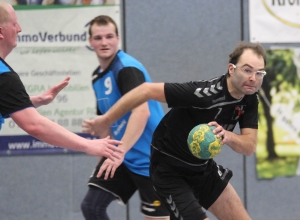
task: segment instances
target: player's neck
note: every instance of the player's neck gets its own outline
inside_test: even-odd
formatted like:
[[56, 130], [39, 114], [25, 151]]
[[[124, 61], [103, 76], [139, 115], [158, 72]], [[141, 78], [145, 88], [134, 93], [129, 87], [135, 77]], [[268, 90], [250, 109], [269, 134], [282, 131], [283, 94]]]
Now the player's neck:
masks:
[[4, 50], [6, 49], [2, 49], [6, 47], [2, 47], [0, 52], [0, 56], [4, 61], [6, 57], [11, 51], [12, 50], [9, 51]]
[[113, 60], [115, 56], [116, 55], [106, 58], [99, 58], [100, 68], [101, 68], [100, 71], [101, 72], [105, 71], [109, 66]]

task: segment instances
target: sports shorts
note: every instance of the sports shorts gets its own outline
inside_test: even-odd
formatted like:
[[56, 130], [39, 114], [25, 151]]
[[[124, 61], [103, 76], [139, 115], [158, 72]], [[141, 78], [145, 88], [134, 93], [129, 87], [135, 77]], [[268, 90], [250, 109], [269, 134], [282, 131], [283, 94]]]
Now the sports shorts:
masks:
[[169, 211], [161, 201], [154, 190], [150, 177], [139, 175], [132, 172], [122, 163], [116, 170], [113, 178], [104, 179], [105, 171], [99, 179], [96, 176], [102, 164], [106, 158], [103, 158], [96, 167], [88, 183], [89, 186], [95, 186], [112, 193], [121, 204], [126, 204], [135, 192], [138, 189], [141, 200], [141, 211], [145, 216], [154, 217], [165, 217], [169, 216]]
[[188, 168], [190, 166], [178, 160], [176, 167], [165, 162], [159, 163], [151, 163], [150, 170], [150, 175], [155, 189], [161, 200], [165, 203], [171, 214], [171, 219], [205, 219], [206, 215], [202, 208], [208, 209], [217, 199], [226, 187], [232, 175], [232, 171], [228, 169], [224, 169], [221, 165], [217, 165], [211, 158], [206, 165], [205, 170], [197, 171]]

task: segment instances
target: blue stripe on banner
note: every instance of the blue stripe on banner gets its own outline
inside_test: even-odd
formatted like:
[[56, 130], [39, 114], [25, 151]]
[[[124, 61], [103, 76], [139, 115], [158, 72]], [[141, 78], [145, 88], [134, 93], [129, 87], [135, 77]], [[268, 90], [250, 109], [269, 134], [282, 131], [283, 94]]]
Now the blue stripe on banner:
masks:
[[[70, 154], [83, 153], [81, 152], [62, 148], [51, 145], [41, 141], [31, 136], [27, 135], [20, 135], [18, 136], [0, 136], [0, 156], [23, 155], [47, 154]], [[96, 138], [88, 134], [80, 133], [76, 134], [80, 136], [89, 139], [94, 139]]]

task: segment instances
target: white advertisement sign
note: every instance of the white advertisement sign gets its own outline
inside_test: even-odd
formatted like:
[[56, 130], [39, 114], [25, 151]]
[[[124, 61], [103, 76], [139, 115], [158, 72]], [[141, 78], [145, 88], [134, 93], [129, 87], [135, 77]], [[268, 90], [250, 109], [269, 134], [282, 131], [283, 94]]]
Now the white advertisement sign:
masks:
[[56, 47], [79, 46], [84, 47], [88, 45], [88, 24], [93, 18], [99, 15], [108, 15], [115, 20], [120, 29], [120, 15], [119, 6], [115, 6], [99, 5], [100, 6], [78, 7], [70, 7], [54, 8], [45, 6], [29, 10], [16, 10], [18, 21], [22, 28], [22, 32], [18, 36], [18, 47]]
[[300, 0], [249, 0], [249, 15], [250, 37], [250, 42], [273, 43], [296, 43], [300, 42]]
[[[61, 91], [53, 102], [48, 105], [37, 108], [37, 111], [42, 115], [61, 125], [69, 130], [73, 132], [81, 132], [82, 119], [89, 118], [95, 116], [96, 101], [91, 82], [91, 74], [98, 64], [95, 54], [84, 47], [24, 47], [22, 48], [15, 48], [14, 52], [9, 56], [8, 62], [12, 67], [20, 76], [25, 87], [29, 95], [35, 95], [43, 93], [49, 88], [62, 80], [67, 76], [71, 77], [69, 85]], [[1, 131], [1, 135], [16, 134], [25, 134], [25, 132], [21, 129], [10, 119], [6, 119]]]

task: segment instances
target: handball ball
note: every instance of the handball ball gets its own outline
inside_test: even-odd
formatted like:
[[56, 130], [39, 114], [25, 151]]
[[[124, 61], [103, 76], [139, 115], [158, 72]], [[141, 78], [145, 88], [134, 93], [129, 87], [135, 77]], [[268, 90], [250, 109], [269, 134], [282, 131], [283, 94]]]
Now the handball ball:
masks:
[[200, 159], [209, 159], [214, 157], [219, 154], [222, 149], [222, 138], [217, 138], [213, 131], [215, 128], [215, 126], [210, 126], [206, 124], [200, 124], [196, 126], [190, 131], [190, 132], [188, 136], [187, 142], [190, 152], [196, 157]]

